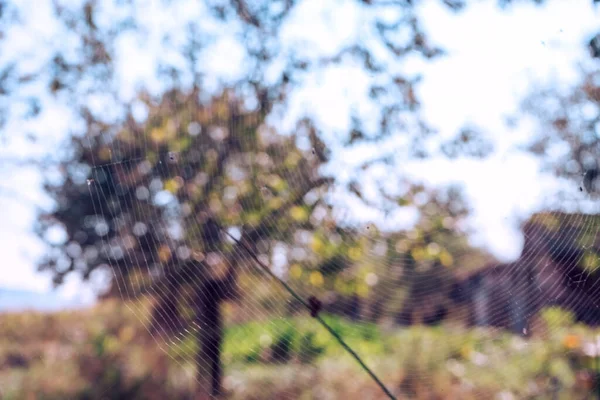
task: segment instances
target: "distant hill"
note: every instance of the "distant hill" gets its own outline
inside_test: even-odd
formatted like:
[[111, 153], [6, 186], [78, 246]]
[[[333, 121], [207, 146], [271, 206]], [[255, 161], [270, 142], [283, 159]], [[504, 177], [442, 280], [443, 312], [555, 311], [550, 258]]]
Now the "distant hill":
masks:
[[53, 292], [43, 293], [32, 291], [4, 288], [0, 288], [0, 312], [29, 310], [46, 311], [55, 311], [63, 309], [71, 309], [80, 308], [87, 305], [80, 304], [74, 300], [61, 298], [58, 294]]

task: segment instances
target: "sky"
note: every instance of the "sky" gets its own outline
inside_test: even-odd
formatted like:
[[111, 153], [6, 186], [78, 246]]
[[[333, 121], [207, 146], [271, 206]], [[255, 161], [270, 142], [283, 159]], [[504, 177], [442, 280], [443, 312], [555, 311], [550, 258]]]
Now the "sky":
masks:
[[[477, 232], [473, 243], [485, 247], [502, 262], [519, 257], [522, 241], [514, 217], [529, 215], [539, 204], [540, 200], [557, 189], [557, 181], [550, 176], [541, 174], [536, 160], [514, 149], [534, 132], [534, 127], [524, 124], [511, 130], [505, 122], [531, 87], [532, 82], [546, 83], [552, 81], [571, 84], [577, 80], [577, 64], [588, 57], [583, 42], [600, 27], [600, 13], [593, 10], [589, 0], [573, 1], [549, 1], [547, 6], [520, 5], [501, 13], [492, 1], [475, 2], [462, 13], [455, 15], [435, 2], [424, 2], [419, 12], [424, 29], [431, 39], [447, 51], [447, 55], [432, 62], [411, 60], [400, 67], [405, 71], [424, 75], [417, 92], [422, 104], [422, 114], [439, 132], [440, 137], [452, 137], [465, 123], [483, 127], [485, 135], [495, 144], [496, 151], [489, 159], [429, 160], [422, 162], [398, 160], [398, 172], [433, 185], [444, 185], [455, 181], [463, 184], [474, 211], [472, 223]], [[52, 293], [49, 277], [36, 271], [36, 261], [46, 250], [32, 232], [37, 206], [49, 207], [49, 199], [42, 193], [40, 173], [31, 167], [0, 171], [0, 207], [2, 214], [0, 237], [4, 255], [0, 270], [0, 310], [31, 307], [31, 297], [20, 296], [18, 291], [37, 292], [38, 303], [56, 308], [87, 305], [93, 302], [93, 292], [72, 274], [57, 293]], [[324, 130], [342, 131], [348, 126], [350, 110], [358, 108], [367, 117], [371, 111], [365, 99], [368, 77], [354, 67], [332, 69], [309, 76], [304, 80], [303, 87], [292, 96], [287, 120], [280, 121], [284, 131], [296, 116], [306, 113], [313, 116]], [[321, 54], [332, 52], [343, 43], [361, 34], [367, 18], [355, 4], [359, 2], [305, 0], [298, 8], [282, 34], [289, 44], [282, 50], [284, 54], [318, 48]], [[143, 45], [133, 37], [124, 37], [118, 44], [119, 60], [118, 72], [124, 84], [122, 96], [130, 99], [140, 81], [160, 91], [159, 82], [153, 80], [151, 67], [157, 58], [172, 56], [162, 50], [158, 35], [150, 33]], [[233, 79], [241, 72], [234, 67], [243, 65], [240, 47], [232, 37], [221, 37], [209, 46], [206, 67], [222, 80]], [[69, 115], [65, 107], [57, 106], [37, 124], [42, 127], [51, 126], [53, 132], [68, 132]], [[154, 2], [148, 2], [147, 25], [168, 28], [175, 17], [161, 13]], [[13, 157], [33, 151], [22, 137], [15, 137], [1, 153]], [[336, 169], [351, 171], [356, 155], [349, 150], [337, 152], [334, 162]], [[356, 213], [366, 221], [384, 225], [403, 218], [385, 218], [374, 210], [362, 210]], [[32, 20], [39, 39], [55, 33], [51, 23], [34, 14]], [[25, 31], [15, 33], [20, 40], [11, 43], [31, 49], [46, 45]], [[62, 137], [58, 134], [41, 139], [44, 145], [35, 147], [40, 155], [57, 144]], [[194, 18], [203, 11], [195, 5], [175, 10], [178, 15]], [[216, 36], [222, 26], [209, 24], [206, 29]], [[372, 180], [385, 179], [385, 171], [373, 171]], [[388, 151], [395, 151], [401, 144], [391, 142]], [[381, 149], [373, 148], [368, 151], [375, 155]]]

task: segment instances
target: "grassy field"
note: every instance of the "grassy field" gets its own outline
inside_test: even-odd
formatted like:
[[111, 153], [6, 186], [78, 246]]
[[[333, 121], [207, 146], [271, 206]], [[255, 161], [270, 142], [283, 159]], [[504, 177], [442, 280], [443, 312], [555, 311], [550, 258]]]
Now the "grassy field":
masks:
[[[372, 324], [354, 324], [337, 318], [325, 317], [400, 398], [439, 399], [536, 399], [543, 398], [586, 399], [594, 392], [594, 332], [589, 328], [573, 324], [565, 314], [556, 310], [546, 310], [543, 321], [553, 329], [541, 329], [529, 339], [490, 329], [466, 329], [456, 326], [395, 328], [386, 330]], [[188, 363], [189, 354], [182, 354], [179, 346], [163, 352], [132, 310], [117, 302], [105, 302], [92, 309], [51, 314], [25, 313], [0, 315], [0, 398], [7, 399], [194, 398], [194, 366]], [[337, 399], [385, 399], [380, 390], [322, 327], [309, 317], [293, 317], [228, 325], [223, 355], [225, 367], [224, 385], [229, 399]], [[190, 350], [196, 345], [190, 340]]]

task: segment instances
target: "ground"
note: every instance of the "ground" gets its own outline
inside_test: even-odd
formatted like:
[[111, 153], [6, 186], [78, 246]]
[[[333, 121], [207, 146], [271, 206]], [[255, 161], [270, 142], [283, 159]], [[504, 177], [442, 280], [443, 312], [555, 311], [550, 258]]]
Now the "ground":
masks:
[[[546, 310], [544, 320], [549, 327], [528, 338], [492, 329], [469, 329], [451, 324], [435, 327], [384, 328], [370, 324], [358, 324], [329, 316], [324, 316], [399, 398], [456, 399], [509, 398], [551, 398], [555, 390], [561, 398], [582, 399], [594, 391], [593, 368], [596, 362], [593, 345], [594, 332], [591, 328], [574, 324], [560, 310]], [[134, 306], [117, 301], [106, 301], [91, 309], [47, 314], [32, 312], [0, 315], [0, 398], [7, 399], [194, 398], [194, 366], [188, 362], [191, 355], [174, 346], [162, 352], [141, 321], [146, 310], [133, 312]], [[223, 358], [225, 369], [224, 385], [229, 399], [337, 399], [383, 399], [387, 398], [370, 378], [327, 332], [309, 317], [274, 318], [233, 324], [234, 305], [226, 309], [228, 320]]]

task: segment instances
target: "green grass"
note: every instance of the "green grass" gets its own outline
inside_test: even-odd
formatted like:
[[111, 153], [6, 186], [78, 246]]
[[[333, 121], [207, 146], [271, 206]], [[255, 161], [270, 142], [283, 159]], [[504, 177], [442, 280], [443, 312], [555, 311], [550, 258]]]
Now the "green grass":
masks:
[[[224, 360], [234, 363], [251, 363], [260, 361], [260, 354], [275, 350], [282, 347], [288, 341], [290, 358], [305, 361], [312, 360], [317, 357], [338, 356], [344, 351], [340, 346], [324, 328], [313, 319], [309, 317], [299, 317], [295, 318], [274, 318], [268, 321], [250, 322], [226, 328], [226, 338], [223, 350]], [[362, 323], [351, 323], [336, 317], [326, 316], [325, 319], [332, 328], [345, 339], [348, 344], [370, 354], [383, 354], [385, 349], [378, 327], [374, 324]]]

